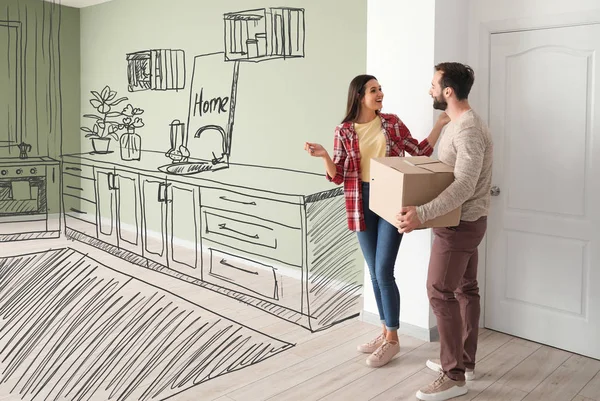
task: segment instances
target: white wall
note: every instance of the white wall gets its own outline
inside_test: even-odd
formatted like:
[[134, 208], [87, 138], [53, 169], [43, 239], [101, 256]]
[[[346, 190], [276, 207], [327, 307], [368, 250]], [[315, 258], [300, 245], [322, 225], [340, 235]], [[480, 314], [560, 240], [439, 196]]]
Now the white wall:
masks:
[[[406, 0], [369, 0], [367, 22], [367, 71], [378, 78], [385, 92], [384, 110], [398, 114], [417, 139], [422, 139], [428, 135], [438, 114], [432, 107], [432, 100], [428, 93], [436, 62], [449, 61], [467, 62], [468, 57], [468, 35], [469, 0], [424, 0], [418, 3]], [[422, 230], [404, 236], [396, 264], [396, 276], [401, 295], [401, 322], [427, 330], [436, 326], [436, 319], [429, 306], [426, 289], [426, 279], [432, 240], [431, 230]], [[371, 287], [365, 286], [365, 311], [378, 314]], [[365, 283], [369, 283], [370, 277], [366, 270]]]
[[[407, 0], [369, 0], [367, 19], [367, 73], [375, 75], [378, 79], [384, 92], [384, 111], [397, 114], [409, 128], [413, 136], [420, 140], [426, 137], [432, 128], [433, 116], [432, 102], [428, 92], [432, 76], [434, 57], [434, 36], [435, 0], [422, 0], [418, 2]], [[431, 230], [424, 230], [405, 235], [402, 242], [397, 260], [395, 273], [401, 296], [401, 322], [426, 329], [430, 328], [431, 314], [426, 292], [426, 280], [431, 241]], [[365, 267], [365, 311], [377, 315], [377, 308], [373, 297], [368, 270]]]

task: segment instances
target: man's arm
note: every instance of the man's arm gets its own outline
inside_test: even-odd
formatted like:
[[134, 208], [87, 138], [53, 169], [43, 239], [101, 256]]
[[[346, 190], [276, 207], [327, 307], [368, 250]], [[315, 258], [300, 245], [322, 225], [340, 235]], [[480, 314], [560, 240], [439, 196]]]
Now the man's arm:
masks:
[[415, 208], [419, 219], [423, 223], [432, 219], [446, 214], [459, 207], [473, 195], [482, 169], [485, 150], [485, 144], [483, 138], [475, 128], [471, 128], [462, 132], [454, 138], [454, 143], [457, 152], [454, 173], [455, 179], [452, 184], [445, 189], [438, 197], [426, 204]]

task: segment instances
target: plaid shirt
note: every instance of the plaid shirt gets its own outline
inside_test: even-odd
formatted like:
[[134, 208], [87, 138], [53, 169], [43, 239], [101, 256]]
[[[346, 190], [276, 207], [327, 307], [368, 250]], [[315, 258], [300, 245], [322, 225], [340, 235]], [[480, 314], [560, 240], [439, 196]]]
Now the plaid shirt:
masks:
[[[347, 122], [337, 126], [335, 130], [333, 158], [337, 170], [335, 177], [326, 176], [328, 180], [338, 184], [344, 183], [344, 188], [348, 228], [353, 231], [364, 231], [366, 227], [363, 212], [362, 190], [360, 168], [360, 154], [358, 137], [352, 122]], [[411, 136], [410, 131], [396, 115], [380, 113], [383, 129], [386, 139], [386, 157], [396, 156], [405, 157], [405, 151], [414, 156], [424, 155], [431, 156], [433, 149], [426, 138], [419, 142]]]

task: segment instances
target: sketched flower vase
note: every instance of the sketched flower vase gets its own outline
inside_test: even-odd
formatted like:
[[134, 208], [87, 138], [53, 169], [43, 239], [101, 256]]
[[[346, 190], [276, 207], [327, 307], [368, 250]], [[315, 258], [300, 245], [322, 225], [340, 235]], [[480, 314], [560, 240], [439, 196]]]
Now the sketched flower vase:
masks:
[[123, 118], [122, 123], [118, 128], [125, 128], [126, 132], [122, 134], [120, 139], [121, 159], [125, 161], [137, 160], [141, 160], [141, 138], [135, 131], [136, 128], [140, 128], [144, 126], [144, 124], [141, 117], [136, 117], [142, 114], [144, 110], [137, 108], [133, 108], [132, 104], [128, 104], [122, 112]]
[[120, 141], [121, 155], [121, 159], [125, 161], [137, 160], [141, 160], [141, 138], [138, 134], [134, 132], [127, 132], [121, 135]]

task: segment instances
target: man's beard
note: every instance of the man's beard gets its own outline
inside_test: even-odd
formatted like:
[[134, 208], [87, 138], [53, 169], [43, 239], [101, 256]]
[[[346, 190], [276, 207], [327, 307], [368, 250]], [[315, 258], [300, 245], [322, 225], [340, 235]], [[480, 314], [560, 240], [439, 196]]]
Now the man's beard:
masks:
[[444, 111], [446, 110], [448, 105], [446, 101], [441, 96], [441, 100], [436, 97], [434, 97], [433, 100], [433, 108], [437, 110], [441, 110]]

